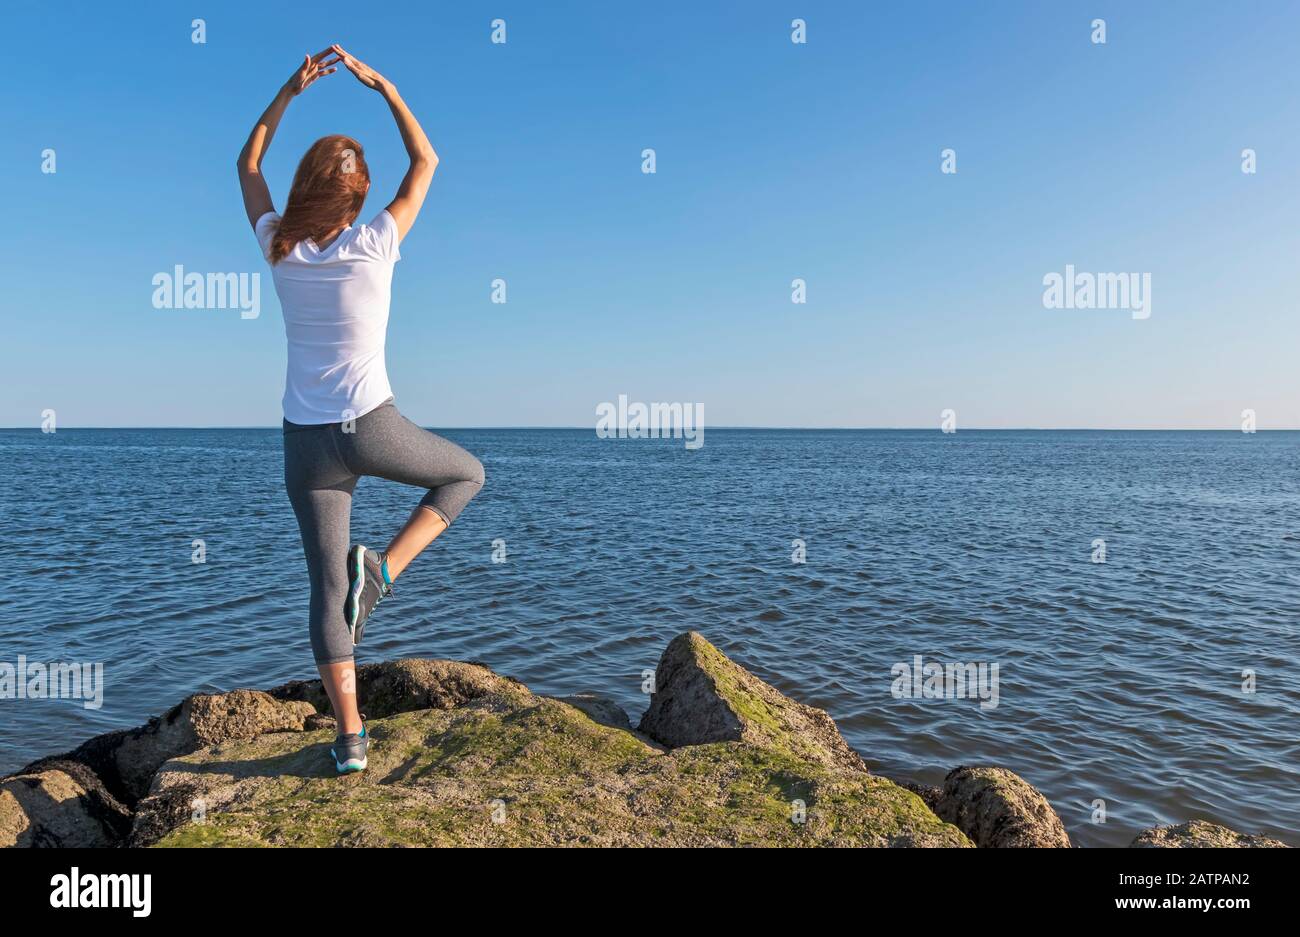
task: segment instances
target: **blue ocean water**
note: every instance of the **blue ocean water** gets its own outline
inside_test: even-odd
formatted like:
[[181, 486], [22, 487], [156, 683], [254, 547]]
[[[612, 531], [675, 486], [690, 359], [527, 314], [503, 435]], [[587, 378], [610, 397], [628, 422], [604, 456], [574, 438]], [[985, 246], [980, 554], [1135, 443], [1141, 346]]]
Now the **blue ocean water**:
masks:
[[[482, 661], [544, 693], [594, 692], [615, 698], [636, 719], [646, 706], [641, 677], [675, 634], [693, 628], [787, 694], [827, 710], [877, 773], [934, 784], [956, 764], [1000, 764], [1026, 777], [1048, 796], [1079, 845], [1125, 845], [1142, 827], [1200, 817], [1300, 844], [1300, 433], [1179, 432], [710, 431], [696, 452], [676, 440], [601, 440], [589, 430], [443, 430], [485, 461], [488, 484], [454, 527], [409, 570], [368, 628], [359, 661], [431, 655]], [[294, 519], [283, 491], [279, 430], [61, 430], [49, 436], [34, 430], [0, 430], [0, 559], [5, 570], [0, 661], [103, 661], [105, 704], [94, 712], [71, 700], [0, 700], [0, 773], [109, 729], [135, 725], [192, 692], [267, 686], [313, 673], [306, 631], [307, 581]], [[973, 699], [898, 699], [890, 669], [918, 655], [926, 661], [998, 664], [998, 706], [986, 709]], [[357, 487], [353, 539], [382, 546], [418, 498], [417, 491], [368, 478]], [[196, 538], [205, 543], [206, 563], [191, 562]], [[806, 544], [806, 563], [792, 562], [796, 539]], [[506, 563], [493, 563], [494, 541], [504, 541]], [[1093, 563], [1098, 538], [1105, 541], [1106, 563]]]

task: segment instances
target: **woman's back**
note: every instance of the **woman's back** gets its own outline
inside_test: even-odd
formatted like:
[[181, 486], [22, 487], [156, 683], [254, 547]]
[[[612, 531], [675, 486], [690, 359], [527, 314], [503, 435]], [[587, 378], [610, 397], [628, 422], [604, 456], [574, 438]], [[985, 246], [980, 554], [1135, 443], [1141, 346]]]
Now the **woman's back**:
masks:
[[[282, 308], [288, 349], [283, 405], [285, 418], [295, 424], [318, 424], [339, 422], [364, 415], [392, 396], [385, 366], [384, 353], [394, 263], [400, 258], [398, 226], [386, 209], [369, 224], [348, 226], [323, 250], [310, 239], [299, 241], [271, 270]], [[269, 259], [272, 239], [281, 217], [270, 211], [258, 219], [255, 230], [265, 256]]]

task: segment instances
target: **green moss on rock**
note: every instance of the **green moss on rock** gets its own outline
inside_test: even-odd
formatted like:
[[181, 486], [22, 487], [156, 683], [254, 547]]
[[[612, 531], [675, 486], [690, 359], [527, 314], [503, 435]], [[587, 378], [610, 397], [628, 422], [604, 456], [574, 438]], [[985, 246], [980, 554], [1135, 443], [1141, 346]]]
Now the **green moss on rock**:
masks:
[[918, 845], [969, 846], [957, 828], [940, 821], [915, 794], [783, 735], [788, 721], [772, 699], [756, 699], [721, 666], [721, 689], [749, 724], [762, 726], [752, 737], [680, 746], [666, 752], [628, 729], [598, 722], [567, 702], [535, 696], [516, 683], [452, 708], [403, 712], [369, 722], [373, 740], [367, 773], [336, 778], [327, 753], [333, 734], [327, 731], [272, 735], [219, 745], [171, 760], [158, 772], [151, 795], [140, 804], [133, 836], [136, 843], [176, 846], [729, 845]]
[[689, 632], [676, 637], [666, 649], [656, 670], [656, 692], [638, 728], [649, 736], [673, 747], [721, 741], [743, 741], [760, 748], [785, 750], [801, 758], [852, 771], [866, 769], [861, 757], [846, 744], [827, 712], [795, 701], [732, 661], [697, 632]]

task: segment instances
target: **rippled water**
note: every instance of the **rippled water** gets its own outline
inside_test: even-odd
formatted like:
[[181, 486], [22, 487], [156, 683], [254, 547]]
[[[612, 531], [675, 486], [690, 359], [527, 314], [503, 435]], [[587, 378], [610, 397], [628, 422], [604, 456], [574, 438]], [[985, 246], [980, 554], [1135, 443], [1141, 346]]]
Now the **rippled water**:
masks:
[[[1202, 817], [1300, 844], [1300, 576], [1300, 433], [1272, 433], [708, 431], [704, 448], [688, 452], [680, 441], [600, 440], [589, 430], [464, 430], [445, 433], [484, 459], [489, 482], [451, 531], [411, 568], [368, 628], [361, 662], [415, 655], [480, 660], [544, 693], [595, 692], [615, 697], [636, 718], [646, 705], [640, 681], [672, 635], [694, 628], [779, 689], [830, 712], [876, 772], [933, 783], [957, 763], [996, 763], [1025, 776], [1051, 799], [1078, 845], [1126, 844], [1143, 826]], [[307, 583], [294, 519], [282, 489], [280, 432], [256, 430], [0, 430], [0, 557], [6, 570], [0, 660], [104, 661], [107, 696], [98, 712], [66, 700], [0, 700], [0, 773], [114, 727], [136, 725], [192, 691], [268, 685], [313, 673], [305, 625]], [[890, 668], [919, 654], [928, 661], [998, 663], [999, 700], [991, 710], [970, 699], [896, 699]], [[353, 539], [381, 546], [417, 499], [413, 490], [369, 478], [358, 486]], [[195, 538], [206, 542], [207, 563], [190, 561]], [[806, 542], [807, 563], [791, 562], [794, 539]], [[1106, 540], [1106, 564], [1092, 563], [1095, 538]], [[491, 562], [497, 538], [506, 541], [507, 563]], [[1106, 802], [1106, 823], [1092, 823], [1095, 800]], [[1242, 692], [1244, 670], [1257, 674], [1254, 694]]]

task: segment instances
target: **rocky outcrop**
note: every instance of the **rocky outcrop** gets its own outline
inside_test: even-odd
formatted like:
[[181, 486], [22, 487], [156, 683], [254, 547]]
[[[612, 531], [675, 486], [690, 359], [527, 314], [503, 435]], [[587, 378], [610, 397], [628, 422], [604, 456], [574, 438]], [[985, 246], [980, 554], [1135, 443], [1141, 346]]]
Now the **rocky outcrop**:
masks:
[[1285, 843], [1260, 835], [1242, 834], [1225, 827], [1204, 821], [1194, 820], [1180, 824], [1148, 829], [1139, 834], [1130, 845], [1134, 848], [1287, 848]]
[[1059, 817], [1043, 795], [1016, 774], [1001, 768], [960, 766], [947, 774], [942, 789], [928, 799], [939, 818], [958, 826], [979, 848], [1027, 847], [1070, 847], [1070, 840]]
[[[617, 703], [589, 694], [550, 699], [479, 664], [432, 660], [404, 660], [358, 667], [358, 693], [372, 737], [368, 772], [338, 778], [327, 754], [335, 729], [319, 680], [297, 681], [269, 690], [193, 696], [143, 727], [96, 737], [68, 755], [44, 760], [0, 781], [0, 844], [24, 846], [434, 845], [911, 846], [1068, 846], [1066, 832], [1044, 797], [1018, 776], [999, 768], [957, 768], [940, 788], [911, 788], [871, 774], [824, 711], [796, 702], [731, 661], [697, 633], [672, 640], [657, 670], [656, 693], [637, 731]], [[1153, 846], [1207, 837], [1197, 824], [1143, 834]], [[1270, 841], [1200, 824], [1247, 845], [1273, 845]]]
[[[408, 708], [368, 721], [372, 742], [367, 773], [338, 779], [326, 754], [333, 733], [322, 731], [227, 742], [170, 760], [158, 771], [150, 794], [137, 808], [131, 839], [133, 845], [529, 845], [707, 845], [970, 846], [965, 836], [939, 819], [911, 792], [867, 772], [824, 714], [789, 700], [738, 668], [697, 635], [692, 635], [687, 656], [714, 675], [729, 710], [758, 725], [733, 737], [713, 736], [691, 724], [697, 710], [682, 705], [650, 722], [675, 742], [630, 731], [625, 712], [608, 700], [586, 695], [559, 699], [537, 696], [517, 682], [442, 662], [400, 662], [396, 669], [443, 675], [461, 689], [424, 687], [434, 697], [454, 704], [438, 708]], [[376, 711], [362, 684], [360, 696], [367, 711]], [[665, 656], [677, 657], [684, 642], [679, 638]], [[311, 695], [280, 690], [275, 694], [310, 699]]]
[[18, 773], [0, 781], [0, 847], [102, 847], [115, 845], [123, 839], [131, 824], [131, 812], [110, 794], [96, 775], [84, 765], [76, 762], [49, 760], [43, 767]]

